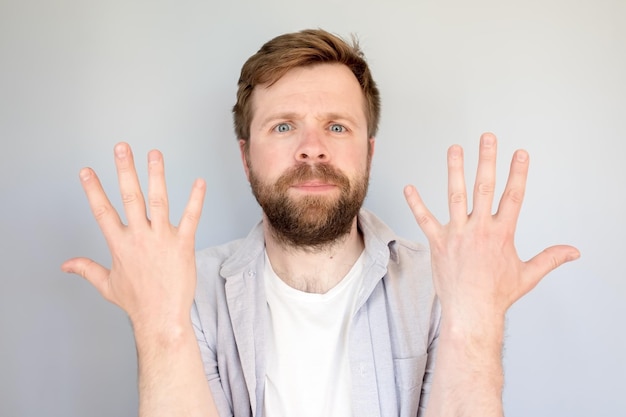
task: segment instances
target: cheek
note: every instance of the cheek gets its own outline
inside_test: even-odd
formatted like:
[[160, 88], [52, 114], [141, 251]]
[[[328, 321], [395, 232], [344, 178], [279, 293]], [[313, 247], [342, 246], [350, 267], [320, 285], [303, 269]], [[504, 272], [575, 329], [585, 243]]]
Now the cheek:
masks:
[[251, 169], [253, 169], [256, 176], [266, 182], [274, 182], [291, 166], [287, 157], [279, 152], [266, 149], [262, 152], [251, 150], [249, 158]]
[[[350, 152], [343, 161], [346, 162], [345, 169], [349, 169], [355, 172], [362, 172], [368, 169], [370, 162], [371, 157], [367, 149], [359, 149], [358, 151], [354, 151]], [[340, 164], [340, 160], [336, 163]], [[341, 167], [339, 164], [339, 169]]]

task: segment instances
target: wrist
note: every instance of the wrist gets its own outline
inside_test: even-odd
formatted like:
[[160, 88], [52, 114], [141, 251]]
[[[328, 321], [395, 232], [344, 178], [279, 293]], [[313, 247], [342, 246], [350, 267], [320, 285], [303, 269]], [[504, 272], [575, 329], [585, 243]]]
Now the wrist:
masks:
[[445, 339], [449, 343], [470, 352], [476, 355], [500, 359], [504, 337], [505, 325], [505, 314], [485, 314], [487, 313], [468, 315], [450, 314], [443, 310], [441, 319], [440, 332], [440, 336]]
[[185, 340], [192, 336], [195, 339], [193, 327], [189, 316], [184, 318], [170, 318], [158, 320], [131, 320], [136, 344], [138, 349], [142, 349], [145, 347], [154, 347], [158, 349], [175, 347]]

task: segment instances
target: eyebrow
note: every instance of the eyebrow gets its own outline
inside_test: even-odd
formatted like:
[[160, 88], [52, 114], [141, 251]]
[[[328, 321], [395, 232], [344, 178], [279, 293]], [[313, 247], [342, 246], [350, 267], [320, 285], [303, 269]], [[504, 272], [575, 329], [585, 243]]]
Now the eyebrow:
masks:
[[[304, 116], [302, 114], [294, 112], [280, 112], [271, 115], [265, 118], [262, 122], [260, 126], [265, 126], [271, 122], [277, 120], [297, 120], [302, 118]], [[320, 118], [331, 120], [345, 120], [352, 124], [357, 125], [355, 118], [350, 115], [334, 112], [327, 113], [323, 113]]]
[[283, 112], [279, 113], [276, 113], [269, 116], [262, 121], [261, 126], [265, 126], [274, 120], [295, 119], [301, 118], [301, 115], [297, 113], [293, 112]]

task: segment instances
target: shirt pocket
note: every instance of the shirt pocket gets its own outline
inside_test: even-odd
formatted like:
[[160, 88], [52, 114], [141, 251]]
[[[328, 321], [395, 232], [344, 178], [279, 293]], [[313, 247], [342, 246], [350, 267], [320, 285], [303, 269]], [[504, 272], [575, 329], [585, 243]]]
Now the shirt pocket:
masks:
[[416, 417], [420, 401], [421, 391], [427, 360], [427, 353], [419, 356], [399, 359], [394, 359], [394, 367], [397, 401], [398, 399], [399, 413], [399, 417]]

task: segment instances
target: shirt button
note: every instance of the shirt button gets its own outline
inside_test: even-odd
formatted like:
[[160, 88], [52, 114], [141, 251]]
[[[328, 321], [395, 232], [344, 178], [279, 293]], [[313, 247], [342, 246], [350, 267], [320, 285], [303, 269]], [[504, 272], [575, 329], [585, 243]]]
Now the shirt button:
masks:
[[366, 368], [366, 364], [363, 362], [362, 361], [359, 365], [358, 371], [361, 377], [365, 377], [367, 373]]

